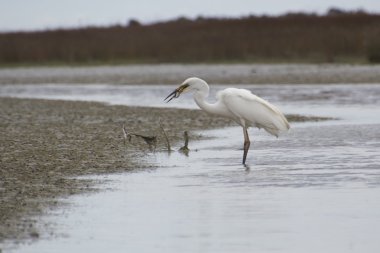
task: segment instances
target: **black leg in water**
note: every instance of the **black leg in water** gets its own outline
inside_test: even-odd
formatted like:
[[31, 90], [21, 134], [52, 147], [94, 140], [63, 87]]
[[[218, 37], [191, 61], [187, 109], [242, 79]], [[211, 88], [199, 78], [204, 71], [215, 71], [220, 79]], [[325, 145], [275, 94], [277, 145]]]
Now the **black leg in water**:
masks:
[[250, 142], [248, 134], [247, 128], [244, 127], [243, 129], [244, 135], [244, 150], [243, 159], [243, 163], [245, 166], [246, 159], [250, 145]]

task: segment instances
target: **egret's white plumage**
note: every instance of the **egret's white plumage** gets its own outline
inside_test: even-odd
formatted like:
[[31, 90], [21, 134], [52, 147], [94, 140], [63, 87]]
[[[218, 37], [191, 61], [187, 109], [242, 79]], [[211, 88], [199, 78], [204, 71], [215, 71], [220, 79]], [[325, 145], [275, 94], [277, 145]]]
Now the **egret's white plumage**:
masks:
[[289, 124], [284, 116], [278, 108], [259, 97], [253, 94], [249, 90], [243, 89], [229, 88], [218, 92], [218, 98], [223, 103], [232, 116], [232, 119], [242, 126], [245, 127], [253, 127], [262, 128], [272, 135], [278, 136], [279, 132], [289, 130]]
[[214, 114], [220, 115], [229, 118], [233, 120], [243, 127], [245, 140], [244, 147], [243, 163], [244, 165], [250, 144], [247, 129], [250, 127], [264, 128], [268, 133], [278, 137], [280, 132], [288, 130], [290, 126], [287, 120], [281, 111], [276, 107], [265, 100], [253, 94], [247, 89], [228, 88], [218, 92], [216, 96], [218, 100], [212, 104], [205, 101], [209, 94], [209, 86], [204, 80], [194, 77], [185, 80], [182, 85], [169, 95], [165, 100], [169, 98], [168, 103], [171, 99], [179, 97], [180, 93], [194, 91], [194, 99], [198, 106], [205, 111]]

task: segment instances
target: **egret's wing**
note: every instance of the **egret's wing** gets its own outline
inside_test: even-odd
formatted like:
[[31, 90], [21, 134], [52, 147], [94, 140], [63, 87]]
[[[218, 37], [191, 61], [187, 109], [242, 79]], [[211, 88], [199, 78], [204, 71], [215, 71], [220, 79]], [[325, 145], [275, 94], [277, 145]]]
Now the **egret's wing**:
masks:
[[287, 120], [283, 114], [278, 108], [261, 98], [253, 94], [249, 90], [241, 89], [229, 88], [222, 91], [218, 94], [219, 101], [223, 102], [225, 106], [240, 122], [246, 126], [255, 126], [259, 128], [264, 128], [265, 130], [273, 135], [278, 136], [279, 132], [288, 130], [290, 126]]

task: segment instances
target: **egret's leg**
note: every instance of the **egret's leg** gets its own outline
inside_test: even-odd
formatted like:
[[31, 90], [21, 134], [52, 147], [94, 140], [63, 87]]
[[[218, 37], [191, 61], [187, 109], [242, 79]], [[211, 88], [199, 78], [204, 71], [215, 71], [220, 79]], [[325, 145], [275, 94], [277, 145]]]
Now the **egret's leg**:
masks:
[[245, 163], [248, 152], [250, 146], [250, 142], [248, 134], [247, 128], [244, 127], [243, 129], [244, 135], [244, 148], [243, 161], [244, 166], [245, 164]]

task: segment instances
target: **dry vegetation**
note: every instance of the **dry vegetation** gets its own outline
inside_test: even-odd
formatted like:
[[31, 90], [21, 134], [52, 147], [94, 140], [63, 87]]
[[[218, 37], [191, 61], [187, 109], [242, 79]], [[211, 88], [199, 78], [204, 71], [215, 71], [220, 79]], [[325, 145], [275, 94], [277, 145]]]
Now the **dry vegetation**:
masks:
[[380, 14], [369, 14], [361, 11], [353, 12], [343, 12], [333, 8], [324, 16], [303, 13], [291, 14], [275, 17], [253, 16], [237, 19], [216, 19], [200, 18], [193, 20], [182, 18], [173, 21], [144, 25], [136, 21], [130, 21], [127, 26], [116, 26], [104, 28], [92, 27], [78, 29], [35, 32], [17, 32], [0, 34], [0, 64], [10, 64], [31, 63], [35, 64], [58, 63], [81, 63], [174, 62], [225, 62], [244, 61], [248, 62], [269, 61], [318, 62], [380, 62]]

